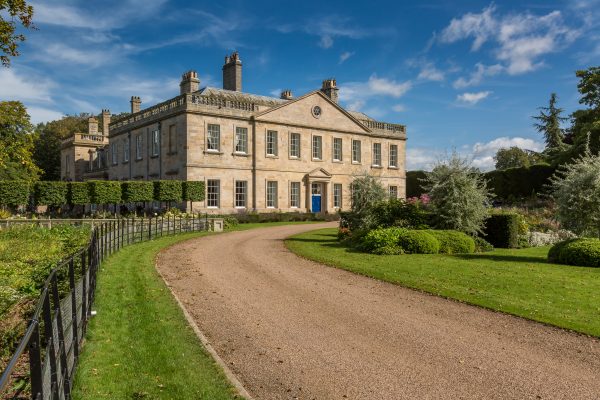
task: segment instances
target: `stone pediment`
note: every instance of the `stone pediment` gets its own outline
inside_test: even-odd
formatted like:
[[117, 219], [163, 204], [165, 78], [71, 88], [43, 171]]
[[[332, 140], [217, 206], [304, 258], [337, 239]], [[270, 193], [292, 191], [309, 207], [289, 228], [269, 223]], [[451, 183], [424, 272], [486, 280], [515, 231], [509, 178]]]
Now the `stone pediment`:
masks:
[[364, 134], [371, 131], [366, 127], [352, 115], [331, 100], [319, 91], [315, 91], [303, 96], [254, 115], [255, 120], [276, 123], [322, 129]]
[[322, 168], [316, 168], [307, 174], [308, 179], [311, 180], [330, 180], [332, 175], [329, 172]]

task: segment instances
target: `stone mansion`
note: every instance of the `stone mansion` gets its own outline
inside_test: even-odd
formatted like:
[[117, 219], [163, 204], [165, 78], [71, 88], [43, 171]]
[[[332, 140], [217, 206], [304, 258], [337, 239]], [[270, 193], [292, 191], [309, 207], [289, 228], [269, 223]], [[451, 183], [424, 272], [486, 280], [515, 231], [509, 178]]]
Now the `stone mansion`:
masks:
[[77, 133], [63, 142], [61, 152], [61, 177], [65, 180], [107, 179], [116, 180], [148, 180], [169, 179], [206, 181], [206, 201], [192, 205], [195, 211], [220, 213], [286, 211], [332, 212], [350, 207], [351, 185], [354, 176], [366, 173], [378, 177], [393, 197], [405, 197], [405, 156], [406, 126], [377, 121], [362, 113], [346, 110], [338, 104], [338, 88], [334, 79], [323, 80], [322, 88], [295, 98], [289, 90], [282, 91], [280, 98], [256, 95], [242, 92], [242, 62], [237, 52], [225, 58], [223, 69], [223, 89], [211, 87], [200, 88], [200, 81], [195, 71], [184, 72], [180, 85], [180, 95], [154, 106], [142, 109], [140, 97], [131, 97], [131, 114], [112, 119], [109, 110], [103, 110], [99, 118], [90, 117], [88, 133]]

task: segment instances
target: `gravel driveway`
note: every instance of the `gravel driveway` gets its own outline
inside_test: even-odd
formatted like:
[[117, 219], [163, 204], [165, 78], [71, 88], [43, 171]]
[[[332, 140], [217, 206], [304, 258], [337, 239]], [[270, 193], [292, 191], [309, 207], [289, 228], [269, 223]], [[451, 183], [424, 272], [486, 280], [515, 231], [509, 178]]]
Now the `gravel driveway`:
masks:
[[293, 234], [333, 225], [317, 224], [274, 227], [229, 233], [191, 240], [177, 245], [160, 254], [158, 268], [217, 352], [250, 393], [258, 399], [600, 399], [600, 342], [595, 339], [381, 282], [302, 259], [290, 253], [284, 246], [283, 239]]

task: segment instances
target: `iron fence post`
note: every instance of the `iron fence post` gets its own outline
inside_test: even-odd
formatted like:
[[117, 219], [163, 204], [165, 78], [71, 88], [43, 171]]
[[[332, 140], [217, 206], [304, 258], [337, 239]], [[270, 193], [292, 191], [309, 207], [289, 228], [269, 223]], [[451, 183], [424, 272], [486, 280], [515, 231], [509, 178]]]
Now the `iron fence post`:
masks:
[[35, 319], [31, 322], [35, 324], [33, 333], [28, 345], [29, 349], [29, 356], [30, 374], [32, 398], [35, 399], [44, 397], [43, 392], [43, 384], [42, 367], [40, 343], [39, 321]]

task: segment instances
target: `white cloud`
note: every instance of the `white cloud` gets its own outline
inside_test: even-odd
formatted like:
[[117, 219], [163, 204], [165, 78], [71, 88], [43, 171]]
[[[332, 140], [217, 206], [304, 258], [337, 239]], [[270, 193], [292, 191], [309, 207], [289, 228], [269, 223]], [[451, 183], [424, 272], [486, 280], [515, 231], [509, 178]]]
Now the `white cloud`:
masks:
[[461, 77], [454, 81], [453, 87], [457, 89], [462, 89], [468, 87], [477, 85], [482, 82], [484, 77], [492, 76], [496, 75], [505, 69], [499, 64], [487, 66], [481, 63], [477, 63], [475, 67], [475, 71], [470, 74], [469, 78]]
[[322, 35], [318, 43], [319, 46], [325, 49], [327, 49], [333, 46], [333, 38], [329, 35]]
[[169, 78], [163, 79], [159, 78], [153, 79], [145, 79], [137, 76], [125, 75], [118, 75], [106, 80], [98, 83], [95, 93], [101, 96], [117, 97], [123, 99], [123, 103], [129, 104], [129, 100], [132, 95], [139, 96], [143, 103], [142, 108], [146, 107], [173, 97], [179, 94], [179, 79], [173, 78]]
[[32, 106], [27, 106], [27, 111], [31, 118], [31, 122], [35, 124], [42, 122], [46, 122], [61, 119], [65, 114], [59, 111], [42, 107]]
[[443, 81], [445, 77], [444, 73], [441, 70], [437, 69], [433, 63], [427, 63], [422, 67], [417, 79], [420, 79], [434, 81]]
[[349, 58], [355, 54], [355, 52], [349, 52], [347, 51], [340, 54], [339, 60], [339, 64], [343, 63], [344, 62]]
[[488, 97], [492, 92], [490, 91], [483, 91], [479, 92], [473, 92], [475, 93], [466, 92], [457, 96], [457, 101], [467, 104], [472, 105], [474, 105]]
[[485, 143], [477, 142], [468, 151], [472, 158], [474, 166], [483, 170], [489, 170], [494, 168], [495, 164], [494, 159], [493, 159], [498, 150], [502, 148], [517, 147], [525, 150], [529, 150], [538, 152], [542, 151], [545, 147], [543, 143], [530, 139], [519, 137], [500, 137]]
[[282, 90], [281, 88], [277, 88], [272, 90], [268, 93], [273, 97], [275, 97], [279, 98], [282, 92]]
[[503, 66], [508, 74], [513, 75], [521, 74], [532, 71], [544, 64], [540, 59], [543, 55], [558, 51], [570, 44], [580, 35], [580, 31], [565, 25], [561, 12], [555, 11], [539, 16], [530, 14], [529, 12], [503, 16], [495, 16], [496, 7], [492, 4], [479, 13], [468, 13], [459, 18], [452, 19], [450, 23], [442, 32], [438, 39], [442, 43], [451, 43], [470, 38], [474, 39], [470, 50], [475, 51], [480, 49], [484, 43], [491, 41], [495, 42], [494, 54], [497, 59], [503, 62]]
[[402, 104], [397, 104], [393, 106], [392, 105], [392, 110], [396, 112], [402, 112], [406, 111], [406, 107]]
[[18, 75], [15, 69], [4, 68], [0, 68], [0, 88], [2, 88], [0, 92], [0, 100], [19, 100], [25, 102], [31, 101], [34, 102], [43, 102], [48, 103], [52, 101], [50, 94], [51, 89], [57, 85], [54, 82], [46, 78], [28, 72], [24, 75]]
[[438, 150], [429, 148], [418, 148], [408, 147], [406, 153], [406, 160], [407, 170], [431, 170], [436, 163], [440, 158], [443, 153]]
[[380, 78], [374, 73], [366, 82], [349, 82], [341, 85], [339, 92], [339, 97], [341, 101], [348, 103], [348, 108], [357, 111], [361, 109], [367, 104], [367, 100], [374, 97], [385, 96], [395, 98], [399, 98], [404, 95], [407, 91], [411, 89], [412, 85], [412, 81], [398, 82], [392, 79]]
[[366, 101], [358, 99], [360, 100], [356, 100], [348, 104], [347, 108], [352, 111], [357, 111], [361, 110], [364, 106]]

